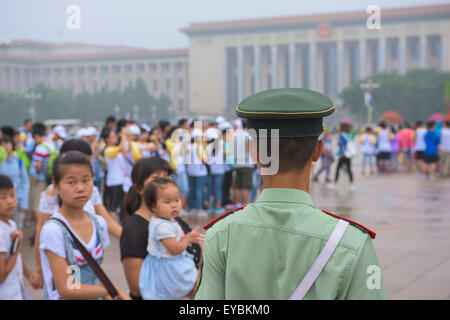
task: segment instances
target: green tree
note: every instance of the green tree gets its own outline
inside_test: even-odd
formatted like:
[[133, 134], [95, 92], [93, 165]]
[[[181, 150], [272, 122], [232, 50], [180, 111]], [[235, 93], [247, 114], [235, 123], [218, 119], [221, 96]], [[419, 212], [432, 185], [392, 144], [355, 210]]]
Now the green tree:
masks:
[[[383, 113], [390, 110], [394, 110], [400, 113], [404, 120], [412, 121], [420, 119], [425, 120], [432, 114], [436, 112], [444, 113], [444, 92], [445, 82], [450, 81], [450, 73], [446, 72], [442, 72], [432, 69], [415, 69], [409, 70], [405, 75], [401, 75], [394, 73], [379, 73], [371, 76], [372, 80], [380, 85], [379, 88], [374, 90], [372, 94], [374, 111], [373, 117], [374, 121], [379, 120]], [[355, 116], [355, 120], [365, 122], [367, 118], [367, 109], [364, 105], [364, 92], [360, 87], [360, 83], [368, 81], [365, 79], [352, 83], [340, 93], [344, 108], [348, 110]]]

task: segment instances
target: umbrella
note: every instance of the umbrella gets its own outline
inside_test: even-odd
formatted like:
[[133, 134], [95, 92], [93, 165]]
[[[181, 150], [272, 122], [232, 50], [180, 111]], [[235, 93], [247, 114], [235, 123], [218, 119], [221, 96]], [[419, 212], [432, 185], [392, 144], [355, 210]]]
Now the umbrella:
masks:
[[447, 114], [446, 119], [446, 121], [450, 121], [450, 110]]
[[348, 118], [345, 118], [341, 120], [341, 123], [352, 125], [353, 123], [353, 121], [352, 120]]
[[384, 113], [381, 118], [381, 121], [388, 122], [395, 124], [401, 124], [403, 120], [401, 115], [397, 112], [392, 110]]
[[444, 122], [445, 120], [445, 118], [443, 114], [439, 113], [435, 113], [431, 115], [428, 120], [431, 121], [439, 121]]

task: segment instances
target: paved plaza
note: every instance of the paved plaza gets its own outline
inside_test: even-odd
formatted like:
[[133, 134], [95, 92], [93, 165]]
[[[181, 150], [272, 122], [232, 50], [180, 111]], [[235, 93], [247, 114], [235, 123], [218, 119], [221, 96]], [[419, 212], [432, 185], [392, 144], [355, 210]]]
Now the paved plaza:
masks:
[[[311, 187], [311, 195], [316, 206], [354, 220], [375, 231], [377, 235], [374, 242], [383, 271], [390, 299], [450, 299], [450, 179], [437, 179], [433, 181], [421, 179], [414, 173], [399, 173], [387, 175], [362, 176], [360, 172], [360, 159], [356, 158], [353, 168], [356, 190], [349, 191], [347, 175], [342, 172], [337, 190], [328, 190], [323, 182], [313, 183]], [[114, 283], [129, 292], [120, 260], [118, 239], [111, 239], [111, 246], [107, 249], [103, 267]], [[23, 257], [29, 267], [34, 268], [34, 257], [32, 249], [27, 241], [23, 250]], [[211, 218], [197, 218], [189, 217], [185, 219], [193, 226], [206, 224]], [[43, 299], [43, 290], [32, 290], [25, 280], [25, 284], [34, 299]], [[32, 234], [32, 225], [25, 229], [26, 238]]]

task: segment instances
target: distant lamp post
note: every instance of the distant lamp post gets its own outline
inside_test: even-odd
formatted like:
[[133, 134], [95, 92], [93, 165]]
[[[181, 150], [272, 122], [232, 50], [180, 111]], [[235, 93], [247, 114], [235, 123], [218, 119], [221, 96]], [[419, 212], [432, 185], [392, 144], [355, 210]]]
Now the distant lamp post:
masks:
[[115, 116], [117, 120], [119, 117], [120, 107], [117, 105], [115, 105], [114, 110]]
[[36, 101], [42, 98], [42, 95], [38, 93], [33, 92], [25, 94], [25, 98], [31, 101], [31, 105], [29, 110], [31, 117], [32, 122], [34, 123], [36, 120]]
[[133, 111], [134, 115], [133, 116], [135, 121], [137, 122], [139, 119], [139, 107], [136, 105], [133, 106]]
[[156, 112], [157, 108], [156, 105], [152, 105], [151, 108], [151, 120], [154, 125], [156, 122]]
[[373, 120], [373, 102], [372, 91], [375, 89], [379, 88], [380, 84], [373, 82], [371, 78], [369, 78], [367, 82], [363, 83], [360, 84], [360, 88], [364, 90], [364, 103], [368, 110], [368, 115], [367, 120], [368, 124], [371, 124]]

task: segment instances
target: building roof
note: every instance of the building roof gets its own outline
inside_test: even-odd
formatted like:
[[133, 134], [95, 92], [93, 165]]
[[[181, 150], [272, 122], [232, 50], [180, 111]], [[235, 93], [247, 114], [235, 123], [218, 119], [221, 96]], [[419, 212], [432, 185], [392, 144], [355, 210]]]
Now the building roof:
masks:
[[[346, 12], [336, 13], [330, 13], [307, 15], [301, 15], [281, 17], [266, 18], [224, 21], [199, 23], [193, 23], [188, 27], [180, 30], [189, 35], [195, 35], [199, 34], [223, 32], [223, 33], [241, 30], [254, 30], [271, 28], [290, 27], [298, 27], [311, 25], [315, 26], [322, 23], [340, 23], [360, 21], [365, 21], [370, 15], [364, 10]], [[439, 4], [435, 5], [410, 7], [392, 8], [381, 9], [381, 21], [419, 17], [434, 16], [450, 16], [450, 4]]]
[[176, 49], [153, 50], [122, 46], [110, 46], [93, 44], [77, 43], [53, 43], [31, 40], [14, 40], [7, 44], [6, 50], [0, 50], [0, 59], [5, 60], [19, 62], [56, 62], [79, 61], [122, 59], [145, 58], [151, 58], [188, 57], [188, 48]]

